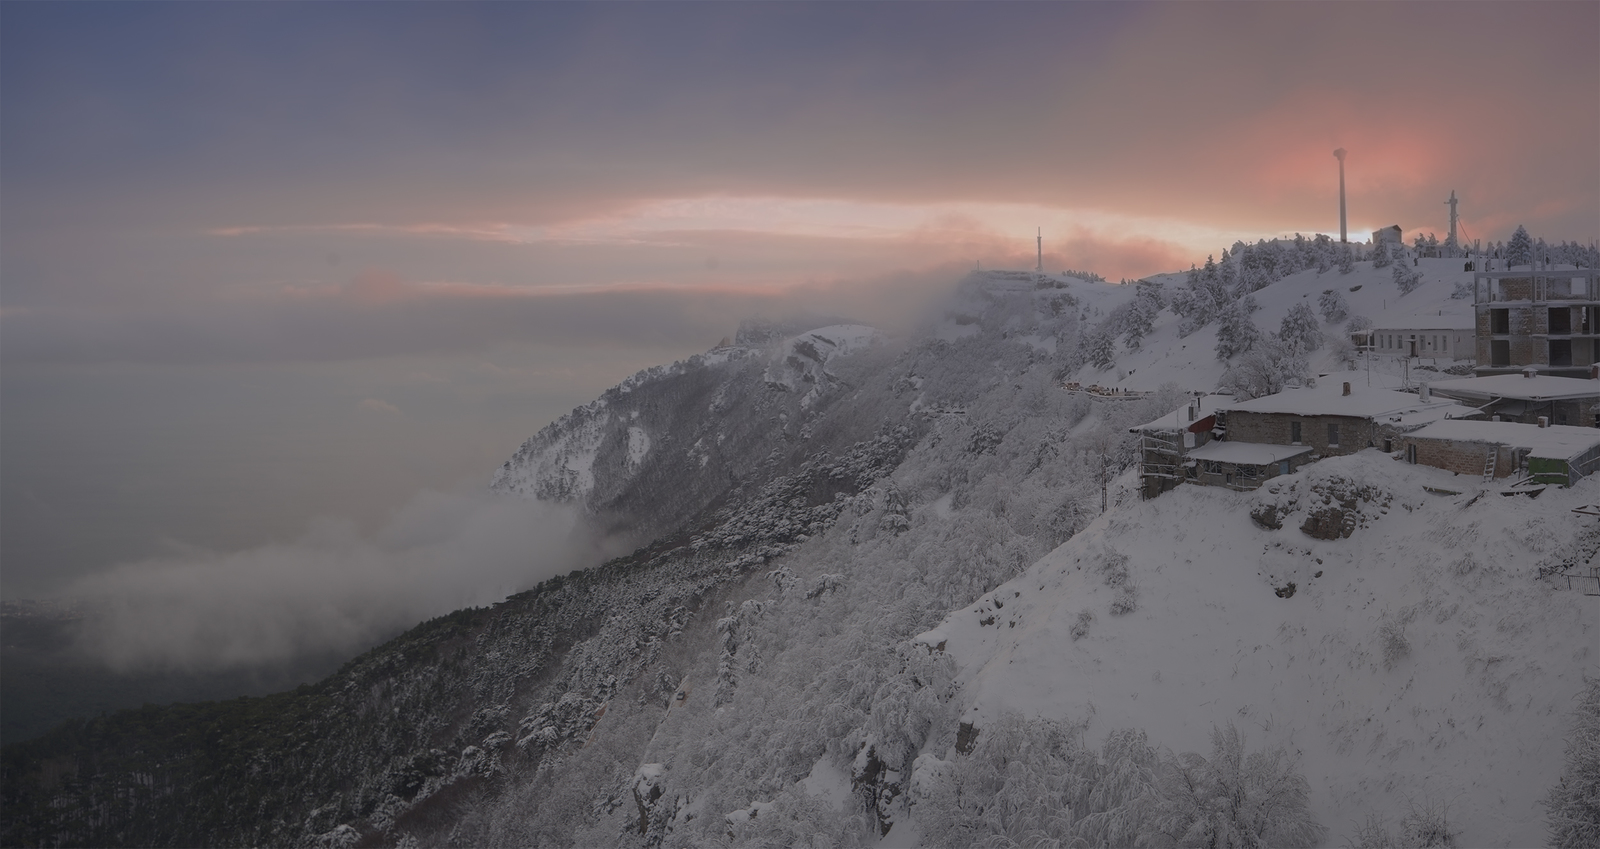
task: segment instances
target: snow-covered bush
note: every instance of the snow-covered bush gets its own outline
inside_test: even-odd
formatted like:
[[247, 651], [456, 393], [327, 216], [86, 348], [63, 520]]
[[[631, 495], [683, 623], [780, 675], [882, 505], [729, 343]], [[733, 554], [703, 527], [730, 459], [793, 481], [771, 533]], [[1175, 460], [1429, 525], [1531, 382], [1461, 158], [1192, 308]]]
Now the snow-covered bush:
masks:
[[1591, 847], [1600, 845], [1600, 677], [1586, 681], [1567, 736], [1564, 767], [1559, 780], [1543, 800], [1549, 826], [1551, 845], [1558, 847]]
[[1354, 849], [1452, 849], [1455, 845], [1455, 834], [1448, 821], [1446, 808], [1441, 804], [1427, 803], [1420, 806], [1414, 804], [1400, 821], [1398, 835], [1391, 832], [1385, 819], [1376, 815], [1369, 815], [1346, 844]]
[[1137, 607], [1138, 588], [1130, 583], [1119, 586], [1110, 606], [1110, 613], [1114, 616], [1124, 615], [1135, 611]]
[[1231, 723], [1226, 729], [1214, 729], [1212, 754], [1209, 759], [1194, 753], [1165, 757], [1159, 782], [1162, 796], [1150, 836], [1178, 846], [1239, 846], [1305, 847], [1319, 844], [1327, 830], [1316, 822], [1309, 808], [1309, 784], [1297, 770], [1294, 760], [1280, 747], [1246, 755], [1244, 738]]
[[1095, 618], [1093, 612], [1087, 609], [1083, 609], [1079, 614], [1069, 632], [1072, 639], [1075, 641], [1087, 635]]
[[1455, 845], [1455, 833], [1451, 830], [1448, 820], [1446, 807], [1442, 804], [1429, 803], [1421, 806], [1414, 804], [1400, 822], [1399, 845], [1412, 849], [1453, 849]]
[[1346, 840], [1346, 846], [1350, 849], [1398, 849], [1384, 819], [1376, 814], [1369, 814], [1366, 820], [1357, 827], [1355, 834]]
[[1379, 634], [1383, 660], [1385, 669], [1391, 669], [1410, 653], [1410, 645], [1405, 635], [1405, 624], [1403, 620], [1397, 619], [1387, 619], [1380, 625]]
[[1346, 369], [1352, 369], [1356, 367], [1356, 347], [1347, 336], [1341, 334], [1331, 338], [1328, 348], [1330, 357]]

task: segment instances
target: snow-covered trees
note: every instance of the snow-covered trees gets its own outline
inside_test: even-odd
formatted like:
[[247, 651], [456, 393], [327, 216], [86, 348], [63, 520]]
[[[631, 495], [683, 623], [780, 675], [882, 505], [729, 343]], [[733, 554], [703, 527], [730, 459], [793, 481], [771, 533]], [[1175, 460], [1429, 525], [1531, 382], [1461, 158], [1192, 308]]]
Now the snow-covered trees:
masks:
[[1324, 320], [1330, 323], [1338, 323], [1344, 321], [1348, 316], [1348, 303], [1341, 292], [1335, 289], [1326, 289], [1318, 297], [1318, 308]]
[[1254, 322], [1252, 315], [1259, 307], [1252, 296], [1248, 295], [1225, 305], [1219, 316], [1219, 325], [1217, 333], [1216, 358], [1223, 360], [1227, 360], [1252, 349], [1260, 339], [1261, 334]]
[[1315, 315], [1308, 304], [1298, 303], [1291, 308], [1283, 320], [1278, 333], [1278, 338], [1297, 352], [1306, 353], [1316, 350], [1322, 346], [1323, 337]]
[[1414, 291], [1421, 283], [1421, 274], [1416, 268], [1407, 266], [1403, 263], [1398, 263], [1393, 266], [1392, 276], [1396, 285], [1400, 290], [1402, 296]]
[[1567, 739], [1564, 768], [1558, 784], [1553, 787], [1543, 801], [1550, 829], [1551, 845], [1558, 847], [1591, 847], [1600, 845], [1600, 678], [1587, 680]]
[[1304, 382], [1310, 380], [1310, 370], [1305, 356], [1292, 346], [1277, 338], [1268, 338], [1234, 360], [1221, 379], [1219, 388], [1231, 389], [1238, 400], [1245, 400], [1277, 393], [1294, 381]]
[[1080, 338], [1081, 351], [1083, 359], [1101, 369], [1109, 367], [1115, 361], [1115, 338], [1110, 329], [1102, 326], [1094, 328], [1084, 333]]
[[1346, 244], [1340, 246], [1338, 253], [1338, 270], [1341, 275], [1346, 275], [1352, 273], [1354, 269], [1355, 256], [1355, 252], [1350, 245]]
[[1180, 336], [1186, 336], [1217, 319], [1234, 295], [1224, 282], [1214, 257], [1208, 256], [1204, 268], [1191, 268], [1187, 280], [1187, 290], [1179, 293], [1172, 301], [1173, 309], [1184, 317], [1179, 330]]
[[1522, 265], [1532, 265], [1534, 259], [1533, 254], [1533, 240], [1524, 226], [1519, 225], [1505, 249], [1504, 255], [1507, 269]]
[[1153, 327], [1156, 318], [1164, 305], [1164, 301], [1161, 284], [1151, 281], [1140, 280], [1135, 285], [1135, 297], [1129, 305], [1124, 327], [1128, 348], [1135, 351], [1140, 347], [1143, 337], [1148, 334]]
[[1324, 234], [1318, 234], [1312, 241], [1310, 249], [1318, 275], [1327, 272], [1331, 267], [1336, 258], [1333, 244], [1328, 236]]
[[1282, 748], [1246, 754], [1244, 739], [1233, 726], [1214, 731], [1211, 758], [1194, 753], [1175, 755], [1151, 745], [1143, 732], [1129, 729], [1112, 732], [1099, 753], [1078, 744], [1078, 729], [1064, 723], [1007, 716], [982, 730], [971, 753], [946, 762], [929, 755], [919, 756], [911, 782], [913, 803], [929, 845], [1103, 845], [1124, 846], [1301, 847], [1314, 845], [1327, 834], [1308, 810], [1309, 786]]
[[1246, 754], [1244, 739], [1231, 723], [1226, 729], [1213, 729], [1211, 759], [1192, 753], [1164, 758], [1160, 782], [1162, 797], [1153, 830], [1178, 846], [1241, 847], [1305, 847], [1315, 845], [1326, 835], [1326, 829], [1316, 822], [1309, 809], [1309, 785], [1282, 748]]

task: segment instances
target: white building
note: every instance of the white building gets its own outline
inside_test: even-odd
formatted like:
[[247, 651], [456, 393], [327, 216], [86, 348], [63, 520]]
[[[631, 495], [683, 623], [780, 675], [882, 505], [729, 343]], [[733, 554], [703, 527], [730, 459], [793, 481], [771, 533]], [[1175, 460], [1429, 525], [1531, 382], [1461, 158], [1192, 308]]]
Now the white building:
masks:
[[1404, 247], [1403, 234], [1399, 225], [1391, 225], [1372, 232], [1372, 243], [1375, 247], [1379, 241], [1386, 241], [1394, 245]]
[[1403, 328], [1375, 328], [1370, 331], [1372, 351], [1375, 355], [1413, 358], [1458, 360], [1471, 359], [1475, 356], [1475, 338], [1473, 328], [1463, 319], [1464, 326], [1455, 327], [1434, 325]]

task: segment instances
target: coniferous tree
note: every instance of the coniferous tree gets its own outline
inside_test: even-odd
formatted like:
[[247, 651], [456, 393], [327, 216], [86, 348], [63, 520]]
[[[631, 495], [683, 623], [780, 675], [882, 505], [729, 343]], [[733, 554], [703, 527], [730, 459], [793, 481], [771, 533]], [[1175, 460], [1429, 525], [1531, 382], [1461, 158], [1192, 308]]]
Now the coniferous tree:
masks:
[[1135, 296], [1130, 306], [1125, 325], [1126, 341], [1131, 351], [1139, 349], [1143, 337], [1151, 331], [1156, 318], [1163, 306], [1161, 284], [1142, 280], [1135, 284]]
[[1385, 268], [1390, 266], [1393, 261], [1388, 242], [1386, 240], [1379, 238], [1374, 245], [1372, 256], [1372, 263], [1374, 268]]
[[1339, 253], [1338, 264], [1338, 270], [1341, 275], [1345, 275], [1350, 273], [1354, 270], [1355, 252], [1350, 245], [1346, 244], [1341, 246]]
[[1420, 285], [1421, 276], [1417, 269], [1399, 262], [1393, 266], [1392, 276], [1402, 295], [1408, 294], [1416, 289]]
[[1278, 335], [1281, 340], [1297, 352], [1309, 352], [1320, 348], [1323, 342], [1321, 330], [1314, 313], [1308, 304], [1300, 303], [1293, 306], [1282, 321]]
[[1259, 307], [1252, 296], [1246, 296], [1227, 305], [1220, 314], [1217, 334], [1216, 355], [1218, 359], [1226, 360], [1250, 350], [1260, 339], [1261, 334], [1254, 322], [1252, 315]]
[[1533, 261], [1533, 242], [1531, 237], [1524, 226], [1519, 225], [1503, 253], [1507, 269], [1523, 265], [1531, 265]]
[[1342, 293], [1335, 289], [1326, 289], [1319, 295], [1318, 307], [1324, 320], [1330, 323], [1343, 322], [1348, 315], [1348, 304]]
[[1097, 327], [1083, 335], [1083, 353], [1084, 359], [1101, 369], [1109, 367], [1115, 360], [1115, 337], [1107, 328]]
[[1233, 255], [1225, 251], [1217, 267], [1219, 283], [1219, 289], [1229, 297], [1239, 289], [1239, 264]]

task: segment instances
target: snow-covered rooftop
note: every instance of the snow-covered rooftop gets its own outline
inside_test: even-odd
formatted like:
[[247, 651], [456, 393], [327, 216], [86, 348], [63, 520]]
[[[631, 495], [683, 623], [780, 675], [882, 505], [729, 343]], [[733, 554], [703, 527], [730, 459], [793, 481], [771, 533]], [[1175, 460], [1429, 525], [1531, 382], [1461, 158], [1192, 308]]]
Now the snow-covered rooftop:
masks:
[[1454, 397], [1487, 400], [1498, 398], [1532, 401], [1570, 400], [1600, 397], [1600, 381], [1587, 379], [1540, 375], [1530, 378], [1517, 373], [1482, 377], [1466, 378], [1442, 381], [1430, 384], [1432, 391]]
[[1132, 432], [1185, 430], [1196, 422], [1214, 414], [1224, 406], [1233, 402], [1234, 398], [1230, 395], [1208, 394], [1195, 399], [1199, 405], [1195, 417], [1191, 420], [1188, 414], [1192, 402], [1184, 404], [1172, 412], [1157, 419], [1129, 429]]
[[1535, 425], [1518, 423], [1468, 420], [1439, 421], [1416, 431], [1410, 436], [1420, 438], [1491, 443], [1529, 449], [1533, 456], [1554, 459], [1569, 459], [1600, 445], [1600, 429], [1558, 425], [1541, 428]]
[[1311, 446], [1293, 446], [1240, 442], [1212, 441], [1187, 453], [1187, 457], [1194, 459], [1262, 466], [1269, 465], [1313, 450]]
[[[1436, 412], [1441, 416], [1461, 406], [1451, 399], [1432, 399], [1424, 403], [1417, 394], [1367, 384], [1368, 376], [1361, 372], [1341, 372], [1319, 377], [1316, 386], [1296, 389], [1287, 389], [1279, 393], [1229, 405], [1225, 409], [1243, 412], [1341, 416], [1369, 418]], [[1342, 394], [1345, 383], [1350, 385], [1350, 395]]]

